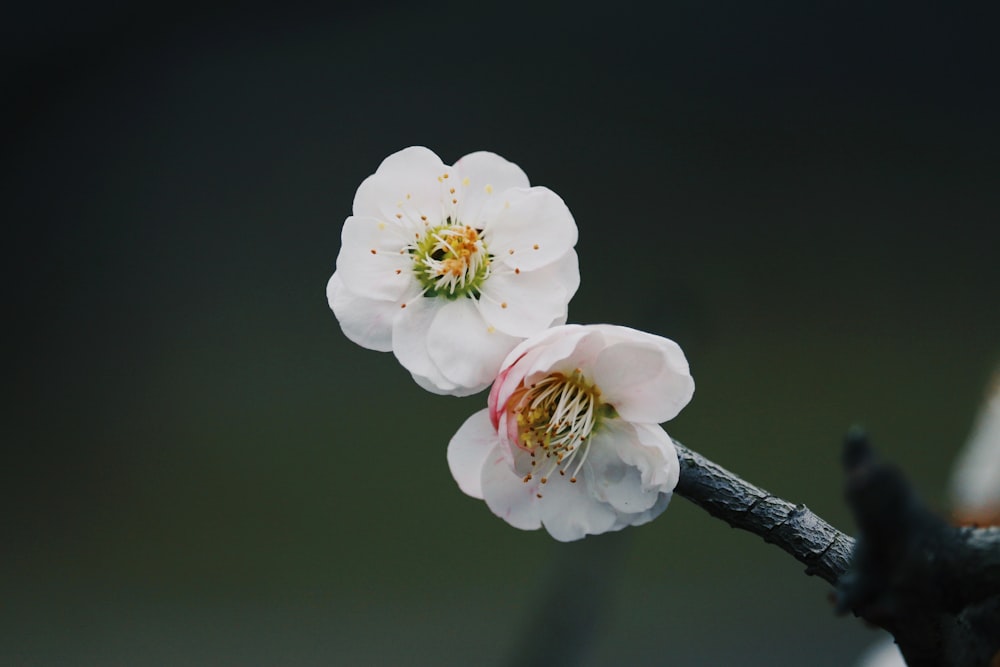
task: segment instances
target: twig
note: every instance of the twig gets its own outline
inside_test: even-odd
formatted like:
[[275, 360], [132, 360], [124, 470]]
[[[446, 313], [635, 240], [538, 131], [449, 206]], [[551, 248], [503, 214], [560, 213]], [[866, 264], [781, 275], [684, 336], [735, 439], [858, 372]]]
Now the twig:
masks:
[[848, 568], [854, 543], [852, 538], [839, 531], [801, 504], [797, 505], [772, 495], [675, 441], [680, 463], [680, 479], [675, 492], [704, 509], [713, 516], [727, 522], [730, 526], [750, 532], [777, 546], [807, 566], [805, 573], [818, 576], [834, 585]]

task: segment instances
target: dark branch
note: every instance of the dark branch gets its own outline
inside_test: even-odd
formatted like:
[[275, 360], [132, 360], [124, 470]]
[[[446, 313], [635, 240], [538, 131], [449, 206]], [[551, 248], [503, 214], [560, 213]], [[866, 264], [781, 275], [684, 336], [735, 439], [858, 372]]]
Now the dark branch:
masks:
[[878, 461], [864, 434], [856, 430], [849, 435], [845, 447], [844, 464], [847, 474], [846, 496], [860, 531], [850, 571], [841, 579], [838, 588], [838, 611], [850, 611], [892, 632], [909, 666], [977, 667], [996, 663], [1000, 658], [1000, 528], [980, 529], [954, 526], [927, 509], [897, 467]]
[[853, 539], [837, 530], [801, 504], [797, 505], [777, 497], [750, 483], [675, 441], [680, 463], [680, 479], [675, 492], [733, 527], [748, 531], [777, 546], [807, 566], [805, 573], [818, 576], [834, 585], [847, 570], [854, 543]]

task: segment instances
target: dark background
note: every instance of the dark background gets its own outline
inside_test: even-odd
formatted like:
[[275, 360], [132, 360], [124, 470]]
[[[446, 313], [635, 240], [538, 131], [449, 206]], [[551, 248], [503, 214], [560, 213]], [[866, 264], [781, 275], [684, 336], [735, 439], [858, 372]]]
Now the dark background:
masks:
[[[614, 1], [595, 9], [540, 0], [532, 3], [350, 3], [319, 11], [293, 2], [271, 7], [153, 2], [136, 9], [100, 1], [72, 7], [44, 2], [7, 15], [3, 38], [3, 204], [7, 351], [0, 574], [0, 663], [15, 665], [501, 665], [550, 626], [538, 618], [581, 610], [580, 664], [848, 665], [877, 635], [853, 619], [834, 618], [824, 585], [775, 548], [726, 527], [680, 498], [651, 525], [567, 546], [508, 526], [456, 489], [443, 458], [447, 440], [485, 398], [448, 399], [421, 392], [391, 357], [355, 347], [342, 334], [323, 296], [355, 189], [386, 155], [411, 144], [427, 145], [448, 162], [480, 148], [497, 152], [564, 197], [579, 225], [582, 286], [570, 309], [571, 321], [627, 324], [674, 338], [685, 347], [698, 388], [693, 403], [667, 429], [673, 436], [779, 495], [807, 505], [849, 533], [853, 527], [841, 501], [838, 446], [845, 429], [860, 420], [885, 455], [902, 463], [930, 503], [946, 511], [948, 474], [1000, 352], [998, 114], [993, 17], [959, 4], [854, 9], [834, 3], [679, 2], [649, 13], [638, 4]], [[542, 602], [558, 570], [579, 566], [599, 575], [571, 582], [565, 607]]]

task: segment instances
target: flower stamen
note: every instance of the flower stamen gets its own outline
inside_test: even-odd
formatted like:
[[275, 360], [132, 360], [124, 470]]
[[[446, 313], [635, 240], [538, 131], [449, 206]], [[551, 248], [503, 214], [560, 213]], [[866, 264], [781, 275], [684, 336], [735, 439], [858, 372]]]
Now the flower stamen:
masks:
[[[547, 460], [539, 481], [545, 485], [556, 471], [563, 477], [574, 462], [577, 462], [569, 480], [574, 483], [590, 449], [590, 437], [597, 424], [602, 405], [599, 389], [586, 381], [579, 368], [567, 375], [557, 371], [528, 386], [523, 386], [512, 394], [509, 404], [514, 414], [518, 432], [517, 446], [531, 453], [532, 466], [537, 466], [536, 454]], [[523, 481], [532, 479], [530, 474]]]
[[487, 251], [480, 231], [468, 225], [454, 224], [449, 217], [444, 224], [427, 230], [423, 235], [417, 234], [417, 241], [407, 248], [414, 258], [414, 270], [423, 287], [425, 296], [443, 296], [453, 299], [463, 296], [478, 297], [483, 283], [489, 276], [491, 256]]

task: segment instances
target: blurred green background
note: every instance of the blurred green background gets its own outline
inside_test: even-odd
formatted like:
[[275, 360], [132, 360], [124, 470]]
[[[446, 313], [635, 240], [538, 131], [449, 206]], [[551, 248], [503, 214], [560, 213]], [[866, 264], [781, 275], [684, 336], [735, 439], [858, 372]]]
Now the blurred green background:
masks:
[[[571, 321], [624, 323], [676, 339], [687, 352], [697, 386], [694, 401], [667, 429], [690, 447], [852, 533], [840, 492], [839, 442], [851, 423], [867, 425], [883, 455], [902, 464], [930, 503], [946, 511], [948, 474], [1000, 352], [998, 98], [988, 61], [989, 17], [960, 4], [912, 6], [905, 13], [818, 3], [667, 2], [653, 14], [627, 1], [589, 9], [541, 0], [526, 5], [348, 3], [326, 8], [152, 2], [132, 9], [103, 1], [78, 7], [43, 3], [14, 12], [4, 26], [5, 134], [1, 186], [5, 225], [8, 358], [0, 575], [0, 664], [20, 665], [507, 665], [563, 616], [581, 613], [577, 665], [848, 665], [877, 635], [856, 620], [833, 617], [827, 587], [782, 552], [710, 518], [681, 498], [651, 525], [570, 545], [511, 528], [457, 489], [443, 457], [450, 435], [486, 398], [447, 399], [422, 392], [390, 356], [357, 348], [342, 335], [323, 295], [356, 187], [390, 152], [419, 143], [451, 162], [474, 149], [497, 151], [563, 197], [578, 221], [582, 286], [570, 309]], [[562, 606], [545, 598], [560, 569], [584, 567]]]

